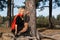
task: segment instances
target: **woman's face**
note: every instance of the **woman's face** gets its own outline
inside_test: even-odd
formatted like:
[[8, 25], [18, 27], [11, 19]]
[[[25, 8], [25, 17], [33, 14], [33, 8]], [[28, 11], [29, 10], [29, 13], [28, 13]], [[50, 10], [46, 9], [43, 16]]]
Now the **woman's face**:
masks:
[[24, 11], [24, 9], [20, 9], [19, 12], [19, 13], [24, 14], [25, 9]]

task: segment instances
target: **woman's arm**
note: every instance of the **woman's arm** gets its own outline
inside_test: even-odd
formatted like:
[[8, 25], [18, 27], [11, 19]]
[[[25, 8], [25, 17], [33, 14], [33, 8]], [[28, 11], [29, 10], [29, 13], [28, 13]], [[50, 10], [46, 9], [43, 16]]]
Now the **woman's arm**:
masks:
[[28, 23], [26, 23], [28, 22], [24, 23], [24, 28], [19, 32], [21, 33], [26, 32], [28, 28]]
[[17, 33], [17, 25], [15, 25], [15, 36]]

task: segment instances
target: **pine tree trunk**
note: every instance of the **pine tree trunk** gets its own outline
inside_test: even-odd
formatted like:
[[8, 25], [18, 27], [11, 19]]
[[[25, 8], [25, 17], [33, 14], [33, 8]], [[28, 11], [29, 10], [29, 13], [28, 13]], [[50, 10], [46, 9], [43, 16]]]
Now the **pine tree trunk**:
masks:
[[11, 0], [11, 23], [13, 21], [14, 13], [14, 0]]
[[52, 21], [52, 0], [49, 0], [49, 28], [53, 28]]
[[8, 21], [9, 27], [11, 24], [11, 0], [8, 0], [8, 6], [7, 4], [8, 8], [7, 6], [7, 13]]
[[30, 16], [29, 26], [31, 27], [32, 35], [32, 36], [36, 36], [36, 11], [35, 4], [35, 0], [26, 0], [26, 6], [25, 4], [26, 8], [26, 11], [27, 9], [30, 13], [29, 18]]
[[11, 0], [12, 5], [11, 6], [11, 14], [13, 18], [14, 15], [14, 0]]

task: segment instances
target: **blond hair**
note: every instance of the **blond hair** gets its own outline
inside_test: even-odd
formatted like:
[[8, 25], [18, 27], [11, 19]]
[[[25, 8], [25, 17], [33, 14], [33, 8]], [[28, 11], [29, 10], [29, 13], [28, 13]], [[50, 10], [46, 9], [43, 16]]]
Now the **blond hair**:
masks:
[[22, 8], [17, 9], [20, 11], [18, 12], [24, 11], [26, 9]]

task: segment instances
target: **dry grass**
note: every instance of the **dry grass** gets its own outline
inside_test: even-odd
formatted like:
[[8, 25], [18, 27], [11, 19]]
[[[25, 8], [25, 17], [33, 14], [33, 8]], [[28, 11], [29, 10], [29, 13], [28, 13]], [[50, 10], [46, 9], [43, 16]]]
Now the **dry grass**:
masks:
[[10, 28], [4, 27], [0, 27], [0, 32], [10, 32]]

